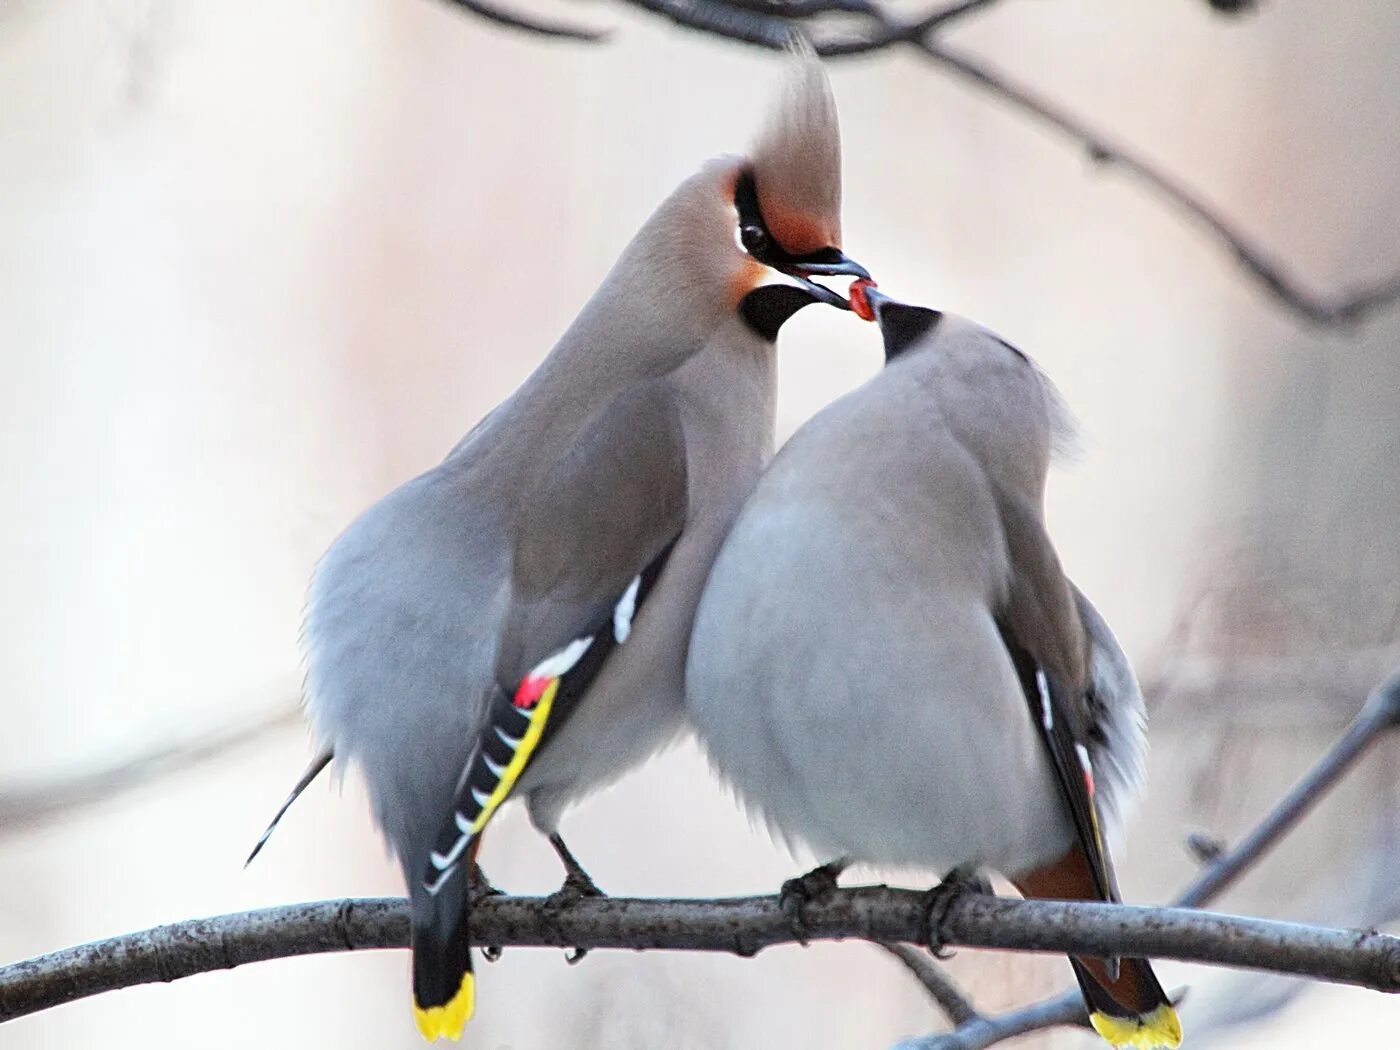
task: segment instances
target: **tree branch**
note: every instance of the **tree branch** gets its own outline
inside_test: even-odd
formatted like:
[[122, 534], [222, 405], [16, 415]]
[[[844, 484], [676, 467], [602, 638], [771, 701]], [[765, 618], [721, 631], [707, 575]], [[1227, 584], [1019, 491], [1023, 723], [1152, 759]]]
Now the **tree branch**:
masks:
[[892, 1050], [983, 1050], [1007, 1039], [1053, 1027], [1076, 1026], [1087, 1027], [1088, 1021], [1080, 993], [1076, 991], [1032, 1006], [994, 1017], [982, 1016], [949, 1032], [902, 1041]]
[[[968, 893], [953, 897], [939, 914], [928, 914], [928, 894], [879, 887], [842, 890], [805, 910], [805, 926], [810, 939], [860, 938], [880, 943], [910, 966], [958, 1026], [956, 1031], [901, 1044], [907, 1050], [979, 1050], [1009, 1037], [1056, 1025], [1085, 1023], [1078, 992], [997, 1017], [981, 1017], [954, 982], [906, 944], [922, 942], [931, 928], [941, 944], [1092, 955], [1136, 955], [1220, 964], [1400, 991], [1400, 939], [1372, 932], [1347, 931], [1165, 908], [1005, 899]], [[181, 923], [85, 945], [0, 968], [0, 1022], [101, 992], [279, 957], [354, 949], [404, 947], [408, 937], [404, 902], [384, 899], [303, 904]], [[601, 899], [583, 901], [561, 911], [538, 899], [495, 897], [482, 901], [473, 917], [476, 942], [497, 945], [725, 951], [748, 956], [767, 946], [797, 940], [787, 917], [774, 896], [710, 901]], [[1217, 860], [1180, 900], [1203, 905], [1226, 888], [1299, 820], [1384, 731], [1400, 726], [1399, 670], [1377, 689], [1343, 738], [1237, 849]]]
[[607, 30], [597, 30], [530, 16], [515, 12], [486, 0], [445, 0], [449, 3], [496, 24], [535, 35], [589, 42], [601, 42], [606, 40], [611, 32]]
[[920, 50], [931, 59], [1029, 117], [1078, 143], [1096, 163], [1118, 167], [1216, 237], [1231, 253], [1239, 265], [1267, 291], [1300, 317], [1320, 326], [1339, 326], [1358, 323], [1374, 312], [1400, 300], [1400, 273], [1339, 298], [1324, 298], [1304, 288], [1262, 249], [1233, 227], [1215, 207], [1135, 153], [1090, 128], [1068, 112], [971, 57], [926, 38], [919, 43]]
[[1301, 820], [1360, 759], [1379, 737], [1400, 727], [1400, 668], [1374, 690], [1362, 710], [1332, 747], [1236, 848], [1209, 865], [1174, 903], [1182, 907], [1204, 906], [1216, 898]]
[[[1026, 901], [965, 892], [946, 898], [930, 916], [928, 893], [874, 886], [842, 890], [803, 911], [808, 939], [920, 942], [931, 925], [943, 944], [1102, 956], [1118, 954], [1178, 959], [1286, 973], [1391, 992], [1400, 991], [1400, 939], [1376, 932], [1347, 931], [1177, 909], [1076, 902]], [[178, 978], [273, 958], [347, 950], [405, 947], [408, 939], [407, 908], [400, 899], [313, 902], [175, 924], [68, 949], [0, 969], [0, 1022], [113, 989]], [[472, 930], [475, 943], [511, 946], [719, 951], [751, 956], [764, 947], [797, 941], [793, 927], [776, 896], [705, 900], [588, 898], [561, 909], [542, 898], [490, 897], [473, 912]]]
[[295, 705], [290, 704], [244, 723], [228, 727], [193, 740], [161, 744], [141, 754], [114, 762], [87, 772], [31, 782], [0, 786], [0, 837], [30, 830], [81, 807], [104, 802], [160, 777], [175, 773], [220, 755], [229, 749], [245, 745], [271, 732], [303, 723], [300, 712]]
[[[1306, 288], [1263, 249], [1233, 226], [1215, 206], [1171, 176], [1054, 103], [974, 57], [947, 47], [935, 34], [956, 20], [992, 7], [999, 0], [962, 0], [941, 6], [911, 22], [902, 21], [872, 0], [619, 0], [689, 30], [771, 50], [785, 49], [798, 25], [824, 24], [826, 16], [862, 19], [865, 24], [858, 33], [811, 33], [816, 52], [826, 58], [841, 58], [868, 54], [898, 45], [914, 46], [927, 58], [992, 97], [1081, 146], [1096, 163], [1116, 167], [1212, 235], [1266, 292], [1302, 319], [1321, 327], [1351, 326], [1400, 300], [1400, 272], [1341, 296], [1322, 296]], [[496, 22], [535, 33], [594, 41], [603, 34], [546, 23], [505, 12], [484, 0], [446, 0]], [[1211, 0], [1216, 9], [1240, 11], [1251, 5], [1243, 0]]]
[[950, 1021], [957, 1027], [981, 1020], [981, 1016], [963, 990], [951, 976], [930, 957], [926, 949], [909, 944], [883, 941], [880, 946], [904, 964], [907, 968], [924, 987]]
[[[1235, 849], [1220, 854], [1174, 902], [1174, 907], [1204, 907], [1217, 898], [1295, 826], [1366, 752], [1371, 744], [1386, 732], [1400, 730], [1400, 667], [1372, 692], [1364, 707], [1335, 744]], [[896, 1050], [982, 1050], [1006, 1039], [1045, 1028], [1088, 1023], [1080, 991], [1072, 990], [1032, 1006], [958, 1025], [953, 1032], [926, 1036], [899, 1044]]]

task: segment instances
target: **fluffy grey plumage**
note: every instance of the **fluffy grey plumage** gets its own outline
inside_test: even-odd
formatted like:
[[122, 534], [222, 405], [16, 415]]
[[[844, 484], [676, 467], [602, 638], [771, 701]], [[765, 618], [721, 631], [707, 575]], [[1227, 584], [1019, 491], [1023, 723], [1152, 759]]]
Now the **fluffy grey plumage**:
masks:
[[[801, 285], [803, 254], [817, 253], [827, 272], [863, 272], [839, 254], [839, 138], [825, 77], [812, 58], [801, 59], [775, 124], [790, 130], [761, 142], [754, 156], [713, 161], [677, 188], [635, 236], [601, 286], [535, 373], [434, 468], [395, 490], [360, 516], [331, 547], [315, 571], [305, 626], [308, 706], [323, 748], [364, 773], [377, 820], [403, 868], [413, 906], [415, 1003], [424, 1036], [455, 1035], [471, 1012], [467, 879], [462, 873], [495, 809], [508, 796], [525, 798], [533, 824], [551, 834], [567, 804], [608, 783], [671, 741], [682, 725], [684, 657], [694, 612], [714, 555], [772, 451], [776, 331], [793, 310], [823, 296], [809, 281], [775, 300], [756, 290], [777, 263]], [[742, 185], [787, 225], [770, 229], [761, 208], [738, 227]], [[787, 243], [784, 231], [824, 238], [816, 245]]]
[[1067, 427], [1059, 399], [1036, 366], [991, 333], [961, 318], [943, 316], [932, 333], [893, 360], [879, 375], [808, 422], [783, 449], [746, 505], [714, 566], [697, 618], [688, 669], [689, 712], [719, 772], [786, 837], [806, 843], [820, 858], [845, 857], [878, 865], [941, 871], [970, 862], [1014, 874], [1058, 858], [1069, 848], [1073, 833], [1037, 723], [1003, 636], [1010, 632], [1058, 678], [1078, 685], [1089, 698], [1081, 710], [1103, 810], [1118, 813], [1141, 776], [1143, 739], [1141, 693], [1119, 645], [1091, 604], [1065, 579], [1042, 525], [1043, 490], [1053, 445]]

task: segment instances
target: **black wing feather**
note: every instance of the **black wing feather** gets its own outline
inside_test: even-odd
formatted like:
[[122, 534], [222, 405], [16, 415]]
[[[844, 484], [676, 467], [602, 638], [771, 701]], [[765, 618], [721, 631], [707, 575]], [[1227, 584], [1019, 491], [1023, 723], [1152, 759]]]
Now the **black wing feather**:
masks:
[[[484, 722], [456, 790], [451, 811], [435, 843], [434, 856], [425, 872], [425, 883], [431, 890], [450, 877], [484, 825], [472, 831], [489, 801], [494, 797], [531, 724], [532, 714], [515, 703], [519, 682], [513, 689], [495, 688]], [[574, 664], [558, 678], [553, 697], [537, 742], [524, 759], [525, 767], [542, 753], [579, 703], [613, 652], [624, 643], [615, 628], [616, 608], [625, 596], [621, 594], [605, 615], [599, 617], [571, 644], [588, 643]], [[632, 616], [639, 612], [661, 574], [675, 544], [674, 538], [637, 577]]]
[[1076, 833], [1076, 838], [1087, 859], [1098, 890], [1105, 901], [1120, 901], [1116, 877], [1102, 836], [1102, 824], [1092, 789], [1092, 771], [1083, 755], [1087, 755], [1088, 729], [1080, 726], [1074, 714], [1077, 708], [1063, 687], [1046, 673], [1003, 627], [1002, 636], [1014, 663], [1035, 722], [1040, 729]]

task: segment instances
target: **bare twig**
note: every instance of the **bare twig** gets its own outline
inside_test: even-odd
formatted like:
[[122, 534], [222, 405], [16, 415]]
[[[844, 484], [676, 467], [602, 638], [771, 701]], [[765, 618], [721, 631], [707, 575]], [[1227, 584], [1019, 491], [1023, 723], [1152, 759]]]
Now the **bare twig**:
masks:
[[926, 38], [918, 46], [928, 57], [992, 95], [1081, 145], [1096, 163], [1115, 166], [1140, 181], [1222, 242], [1240, 265], [1277, 299], [1306, 320], [1319, 325], [1345, 325], [1359, 322], [1370, 314], [1400, 299], [1400, 273], [1338, 299], [1323, 298], [1305, 289], [1265, 252], [1233, 227], [1215, 207], [1202, 199], [1200, 195], [1103, 134], [1089, 128], [1080, 119], [968, 55]]
[[879, 12], [872, 0], [715, 0], [725, 5], [741, 10], [783, 18], [795, 21], [816, 18], [830, 14], [841, 14], [870, 15]]
[[1075, 992], [995, 1017], [980, 1016], [972, 1022], [959, 1026], [953, 1031], [906, 1040], [896, 1045], [892, 1050], [983, 1050], [1007, 1039], [1053, 1027], [1076, 1026], [1087, 1027], [1088, 1021], [1080, 994]]
[[588, 42], [601, 42], [606, 40], [611, 32], [607, 30], [600, 30], [544, 19], [514, 11], [486, 0], [446, 0], [451, 4], [499, 25], [536, 35]]
[[883, 941], [880, 946], [903, 963], [906, 967], [924, 987], [950, 1021], [957, 1026], [967, 1025], [982, 1018], [966, 994], [952, 977], [931, 958], [927, 950], [910, 944]]
[[[913, 46], [931, 61], [1082, 147], [1095, 162], [1120, 169], [1215, 237], [1262, 288], [1302, 319], [1320, 326], [1349, 326], [1400, 300], [1400, 272], [1338, 298], [1322, 296], [1304, 287], [1284, 266], [1236, 228], [1200, 194], [1051, 101], [971, 55], [952, 49], [936, 37], [936, 31], [963, 17], [992, 7], [999, 0], [963, 0], [942, 6], [911, 22], [904, 22], [870, 0], [620, 0], [626, 4], [664, 18], [686, 29], [777, 51], [789, 43], [795, 25], [831, 14], [859, 16], [868, 23], [857, 34], [812, 34], [816, 53], [831, 58], [865, 55], [898, 45]], [[483, 0], [446, 0], [500, 23], [537, 33], [588, 40], [600, 38], [601, 34], [542, 22], [507, 13]], [[1220, 8], [1245, 6], [1237, 0], [1220, 1]]]
[[1364, 754], [1381, 735], [1400, 726], [1400, 669], [1373, 691], [1363, 709], [1344, 732], [1339, 740], [1239, 845], [1208, 867], [1174, 903], [1183, 907], [1203, 906], [1216, 898], [1263, 854], [1299, 822]]
[[30, 830], [81, 807], [104, 802], [155, 779], [183, 770], [253, 741], [268, 733], [302, 723], [299, 709], [290, 704], [247, 723], [232, 726], [193, 740], [160, 745], [146, 752], [84, 773], [0, 787], [0, 837]]
[[[793, 20], [772, 10], [757, 10], [757, 4], [731, 4], [721, 0], [621, 0], [629, 5], [665, 18], [684, 28], [771, 50], [784, 50], [793, 38]], [[811, 40], [817, 54], [827, 58], [849, 57], [877, 52], [898, 44], [916, 42], [937, 29], [975, 10], [989, 6], [997, 0], [970, 0], [963, 3], [940, 5], [913, 21], [901, 21], [872, 6], [869, 15], [869, 25], [863, 32], [817, 35]]]
[[[1175, 907], [1203, 907], [1216, 899], [1304, 817], [1314, 804], [1354, 765], [1376, 739], [1389, 730], [1400, 729], [1400, 668], [1372, 692], [1362, 711], [1330, 750], [1236, 848], [1220, 856], [1173, 902]], [[901, 1043], [897, 1050], [981, 1050], [1005, 1039], [1050, 1027], [1087, 1023], [1080, 992], [1073, 990], [1048, 1000], [991, 1018], [983, 1017], [950, 1033], [936, 1034]]]
[[[965, 891], [945, 900], [934, 924], [945, 944], [1090, 955], [1145, 955], [1293, 974], [1400, 993], [1400, 939], [1376, 932], [1348, 931], [1175, 909], [1078, 902], [1025, 901]], [[180, 923], [74, 948], [0, 968], [0, 1022], [110, 990], [280, 957], [355, 949], [404, 947], [408, 938], [407, 908], [402, 900], [378, 900], [302, 904]], [[511, 946], [719, 951], [749, 956], [768, 946], [793, 942], [797, 935], [777, 896], [717, 900], [585, 899], [562, 909], [542, 898], [491, 897], [482, 901], [472, 915], [476, 943]], [[842, 890], [803, 911], [809, 939], [921, 940], [929, 926], [928, 893], [875, 886]]]

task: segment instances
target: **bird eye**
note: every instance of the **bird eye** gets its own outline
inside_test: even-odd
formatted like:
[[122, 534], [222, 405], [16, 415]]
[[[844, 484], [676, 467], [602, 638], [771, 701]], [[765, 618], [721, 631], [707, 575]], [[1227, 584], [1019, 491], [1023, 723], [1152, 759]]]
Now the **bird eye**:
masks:
[[769, 248], [769, 238], [767, 233], [760, 225], [746, 224], [740, 228], [740, 238], [744, 248], [750, 254], [756, 257], [767, 252]]

